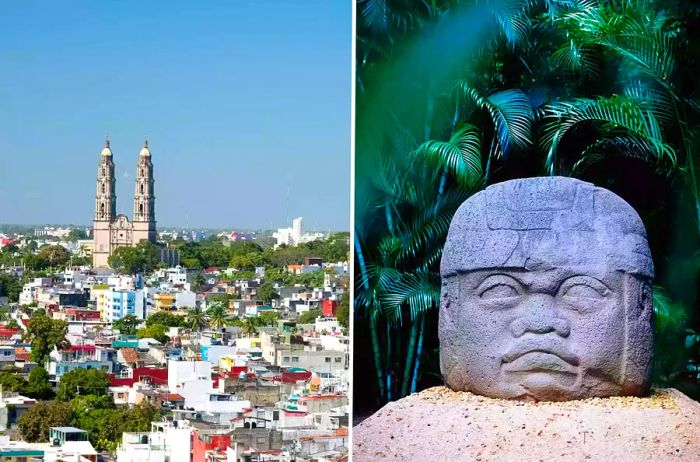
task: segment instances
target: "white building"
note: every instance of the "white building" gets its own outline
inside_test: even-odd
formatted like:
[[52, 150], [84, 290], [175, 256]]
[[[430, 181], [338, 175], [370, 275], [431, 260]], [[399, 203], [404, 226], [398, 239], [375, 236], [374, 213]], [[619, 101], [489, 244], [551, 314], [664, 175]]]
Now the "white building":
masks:
[[162, 422], [152, 422], [151, 427], [151, 432], [131, 433], [123, 433], [122, 441], [117, 450], [117, 462], [190, 462], [192, 449], [191, 440], [191, 429], [185, 421], [166, 421]]
[[205, 379], [211, 381], [212, 364], [207, 361], [186, 361], [168, 360], [168, 388], [171, 393], [178, 393], [183, 384], [188, 381], [201, 379]]
[[303, 217], [298, 217], [292, 220], [292, 226], [288, 228], [279, 228], [272, 236], [277, 239], [276, 247], [284, 244], [288, 246], [292, 246], [325, 238], [324, 233], [304, 233], [303, 226]]

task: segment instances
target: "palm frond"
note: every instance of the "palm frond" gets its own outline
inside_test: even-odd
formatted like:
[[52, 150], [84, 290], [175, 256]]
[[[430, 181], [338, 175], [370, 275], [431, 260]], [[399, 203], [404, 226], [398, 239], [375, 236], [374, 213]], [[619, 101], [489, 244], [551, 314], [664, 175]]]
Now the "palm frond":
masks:
[[468, 124], [454, 132], [449, 141], [429, 141], [423, 144], [417, 151], [417, 155], [424, 156], [438, 169], [444, 169], [453, 176], [459, 185], [467, 189], [477, 182], [483, 173], [481, 162], [481, 144], [478, 130], [475, 126]]
[[439, 305], [440, 295], [440, 280], [438, 274], [431, 272], [414, 272], [412, 273], [404, 273], [399, 281], [394, 284], [389, 292], [382, 293], [379, 297], [382, 305], [382, 313], [389, 320], [400, 324], [402, 320], [402, 308], [407, 305], [412, 320], [422, 313], [434, 308]]
[[522, 149], [528, 149], [532, 143], [532, 126], [534, 119], [534, 113], [528, 97], [523, 91], [515, 89], [496, 92], [486, 97], [482, 96], [479, 91], [464, 81], [458, 81], [454, 88], [468, 116], [472, 108], [479, 108], [487, 111], [493, 122], [496, 134], [498, 147], [497, 154], [499, 158], [508, 154], [512, 144]]
[[650, 154], [659, 161], [668, 160], [674, 166], [676, 162], [676, 155], [674, 149], [666, 143], [661, 133], [661, 129], [655, 115], [649, 110], [645, 111], [629, 98], [622, 96], [593, 99], [578, 99], [571, 102], [561, 102], [543, 107], [541, 111], [543, 123], [542, 148], [547, 154], [545, 167], [547, 171], [554, 172], [555, 168], [556, 153], [562, 139], [582, 123], [598, 124], [603, 131], [603, 135], [610, 134], [616, 135], [615, 131], [621, 129], [626, 132], [634, 135], [651, 147]]

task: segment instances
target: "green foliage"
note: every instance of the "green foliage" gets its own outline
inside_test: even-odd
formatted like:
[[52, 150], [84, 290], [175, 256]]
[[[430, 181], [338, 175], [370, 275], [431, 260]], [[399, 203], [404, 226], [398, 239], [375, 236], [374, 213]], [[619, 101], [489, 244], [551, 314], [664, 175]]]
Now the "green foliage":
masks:
[[139, 405], [129, 408], [116, 408], [109, 396], [79, 396], [71, 401], [71, 424], [88, 432], [90, 441], [98, 451], [112, 451], [116, 449], [116, 445], [120, 440], [123, 432], [149, 431], [151, 421], [159, 419], [159, 413], [154, 407], [147, 404]]
[[88, 236], [86, 232], [83, 228], [73, 228], [71, 230], [66, 238], [66, 240], [70, 242], [74, 242], [80, 240], [88, 239]]
[[259, 327], [275, 326], [279, 318], [279, 313], [272, 311], [263, 311], [254, 318], [256, 326]]
[[186, 321], [187, 326], [194, 330], [200, 330], [204, 329], [208, 325], [206, 315], [203, 310], [199, 307], [195, 307], [188, 310]]
[[180, 250], [182, 264], [187, 267], [201, 269], [211, 267], [225, 268], [229, 266], [244, 271], [253, 271], [255, 267], [262, 266], [282, 269], [291, 264], [302, 264], [305, 257], [318, 257], [328, 262], [347, 261], [349, 257], [349, 232], [334, 233], [327, 240], [320, 240], [293, 246], [281, 246], [277, 250], [270, 247], [264, 249], [256, 243], [244, 241], [231, 242], [228, 247], [216, 239], [209, 239], [198, 242], [186, 243], [182, 241], [172, 242], [171, 246]]
[[31, 370], [29, 374], [27, 384], [25, 390], [26, 395], [33, 398], [43, 400], [51, 399], [54, 395], [52, 387], [49, 381], [50, 377], [49, 373], [44, 368], [39, 366]]
[[350, 310], [349, 293], [345, 291], [341, 296], [340, 300], [336, 309], [336, 317], [340, 325], [345, 329], [349, 329], [349, 314]]
[[109, 386], [109, 376], [104, 372], [97, 369], [82, 369], [78, 368], [68, 372], [61, 376], [56, 395], [57, 399], [63, 401], [69, 401], [77, 396], [90, 395], [99, 396], [107, 394], [107, 389]]
[[163, 311], [157, 312], [148, 316], [145, 322], [146, 327], [150, 327], [154, 325], [160, 325], [170, 327], [184, 327], [186, 324], [186, 319], [185, 317]]
[[64, 347], [69, 346], [66, 337], [69, 324], [65, 321], [50, 319], [43, 310], [38, 309], [33, 312], [28, 324], [26, 335], [29, 339], [31, 343], [31, 360], [40, 365], [44, 365], [48, 359], [49, 353], [56, 347]]
[[7, 371], [3, 370], [4, 371], [0, 371], [0, 386], [2, 386], [2, 390], [6, 392], [12, 391], [17, 392], [21, 394], [25, 393], [27, 389], [27, 381], [21, 376], [14, 372]]
[[312, 309], [305, 312], [299, 316], [298, 321], [301, 324], [311, 324], [315, 322], [316, 318], [322, 316], [322, 311], [319, 309]]
[[48, 402], [38, 402], [29, 408], [18, 420], [18, 426], [20, 434], [23, 440], [30, 443], [43, 442], [48, 442], [49, 427], [64, 426], [68, 426], [71, 418], [71, 404], [58, 401], [50, 401]]
[[211, 306], [207, 311], [208, 320], [211, 327], [216, 328], [223, 328], [226, 324], [226, 320], [228, 316], [227, 306], [219, 302], [214, 302]]
[[129, 246], [122, 246], [117, 248], [108, 259], [109, 266], [124, 274], [147, 273], [151, 272], [156, 268], [160, 262], [160, 249], [157, 245], [145, 240], [143, 240], [133, 247]]
[[134, 315], [127, 315], [113, 323], [113, 328], [117, 330], [122, 334], [129, 335], [135, 335], [137, 327], [142, 321]]
[[325, 271], [320, 270], [307, 273], [297, 274], [281, 269], [272, 268], [274, 269], [266, 269], [265, 274], [265, 280], [269, 282], [276, 282], [286, 286], [301, 285], [310, 288], [316, 288], [323, 287]]
[[256, 293], [256, 297], [260, 300], [267, 304], [271, 303], [272, 300], [280, 298], [278, 294], [271, 283], [268, 281], [263, 283], [257, 288]]
[[34, 269], [59, 268], [64, 267], [69, 262], [70, 254], [67, 249], [59, 245], [43, 245], [39, 250], [36, 256], [36, 261], [34, 264]]
[[9, 274], [5, 273], [0, 273], [0, 296], [7, 296], [10, 303], [14, 303], [18, 302], [19, 295], [22, 291], [22, 286], [19, 280], [15, 278]]
[[165, 345], [170, 339], [166, 333], [168, 332], [169, 328], [163, 325], [157, 324], [151, 324], [153, 325], [143, 328], [136, 330], [136, 334], [139, 339], [146, 338], [152, 338]]

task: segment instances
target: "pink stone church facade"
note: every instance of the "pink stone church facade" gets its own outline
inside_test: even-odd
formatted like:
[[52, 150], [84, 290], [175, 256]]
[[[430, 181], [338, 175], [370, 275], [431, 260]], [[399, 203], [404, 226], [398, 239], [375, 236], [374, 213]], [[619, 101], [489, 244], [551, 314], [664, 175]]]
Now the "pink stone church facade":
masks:
[[133, 221], [125, 215], [116, 213], [115, 172], [115, 166], [109, 140], [105, 140], [105, 145], [100, 156], [97, 175], [97, 188], [93, 226], [93, 267], [107, 267], [109, 257], [118, 246], [134, 246], [143, 239], [155, 243], [157, 237], [154, 205], [155, 205], [153, 165], [147, 139], [139, 154], [136, 172]]

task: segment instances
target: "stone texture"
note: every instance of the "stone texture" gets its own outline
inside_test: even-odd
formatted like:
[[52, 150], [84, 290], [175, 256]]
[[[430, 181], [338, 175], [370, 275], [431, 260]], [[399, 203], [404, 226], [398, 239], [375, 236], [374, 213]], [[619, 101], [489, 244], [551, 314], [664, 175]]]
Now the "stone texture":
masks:
[[445, 387], [435, 387], [387, 405], [352, 430], [353, 461], [626, 461], [700, 461], [700, 405], [676, 390], [669, 389], [656, 391], [646, 398], [630, 397], [595, 398], [564, 402], [527, 402], [487, 398], [466, 392], [454, 392]]
[[469, 391], [489, 397], [538, 401], [544, 400], [559, 401], [598, 396], [644, 395], [649, 389], [653, 341], [651, 281], [655, 273], [643, 223], [632, 207], [612, 192], [572, 178], [541, 177], [515, 180], [494, 185], [468, 199], [457, 211], [450, 226], [441, 261], [442, 288], [439, 329], [441, 368], [446, 384], [455, 391]]

